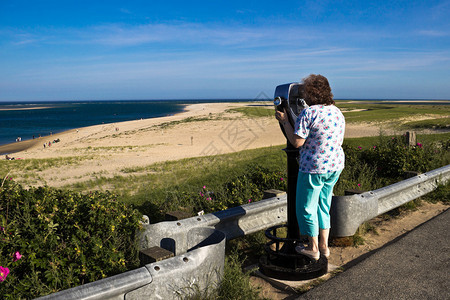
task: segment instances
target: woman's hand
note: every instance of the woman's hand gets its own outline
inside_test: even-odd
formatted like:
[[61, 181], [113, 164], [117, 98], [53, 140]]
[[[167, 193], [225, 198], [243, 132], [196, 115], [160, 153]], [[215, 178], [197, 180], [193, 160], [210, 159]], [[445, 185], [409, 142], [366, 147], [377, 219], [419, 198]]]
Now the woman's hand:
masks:
[[275, 113], [275, 116], [277, 120], [281, 123], [284, 129], [285, 134], [291, 144], [296, 148], [302, 147], [306, 140], [295, 134], [293, 128], [289, 122], [287, 113], [286, 112], [285, 108], [283, 108], [283, 112], [278, 111], [278, 109]]
[[276, 110], [275, 115], [276, 119], [281, 123], [284, 125], [284, 124], [288, 122], [288, 117], [286, 113], [285, 108], [283, 108], [283, 112]]

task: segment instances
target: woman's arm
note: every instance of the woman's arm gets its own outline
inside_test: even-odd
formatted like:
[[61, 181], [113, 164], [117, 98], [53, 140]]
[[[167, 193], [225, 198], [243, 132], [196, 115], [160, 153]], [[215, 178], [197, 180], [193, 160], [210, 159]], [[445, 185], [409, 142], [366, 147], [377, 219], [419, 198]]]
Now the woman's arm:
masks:
[[302, 146], [305, 142], [305, 140], [294, 133], [294, 130], [288, 120], [288, 118], [285, 110], [283, 108], [283, 112], [281, 112], [277, 110], [275, 114], [276, 119], [281, 123], [284, 129], [286, 135], [289, 141], [294, 147], [298, 148]]

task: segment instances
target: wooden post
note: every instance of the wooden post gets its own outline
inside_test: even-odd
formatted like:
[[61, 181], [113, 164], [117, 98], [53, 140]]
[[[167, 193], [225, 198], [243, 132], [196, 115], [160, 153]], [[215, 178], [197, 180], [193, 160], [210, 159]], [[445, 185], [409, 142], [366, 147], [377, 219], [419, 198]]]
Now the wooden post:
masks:
[[407, 146], [412, 147], [412, 146], [416, 146], [416, 133], [414, 132], [406, 132], [406, 142]]

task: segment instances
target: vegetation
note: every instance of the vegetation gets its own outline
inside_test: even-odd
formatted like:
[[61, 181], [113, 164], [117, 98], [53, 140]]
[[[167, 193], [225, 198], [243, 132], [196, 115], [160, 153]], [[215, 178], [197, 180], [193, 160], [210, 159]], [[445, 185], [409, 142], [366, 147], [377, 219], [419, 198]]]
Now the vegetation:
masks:
[[387, 104], [373, 102], [361, 101], [347, 102], [349, 101], [338, 101], [336, 105], [343, 111], [347, 123], [362, 122], [382, 122], [388, 124], [398, 124], [401, 119], [406, 120], [411, 118], [424, 117], [429, 118], [427, 119], [447, 118], [450, 113], [450, 105], [422, 104], [396, 104], [391, 103]]
[[0, 295], [5, 299], [34, 298], [120, 273], [138, 266], [137, 244], [133, 233], [137, 231], [142, 216], [139, 212], [120, 202], [113, 194], [96, 192], [83, 194], [46, 187], [24, 189], [9, 177], [5, 177], [0, 188], [0, 275]]
[[403, 136], [378, 137], [369, 139], [377, 142], [370, 145], [355, 146], [359, 144], [353, 141], [349, 143], [345, 142], [344, 146], [344, 150], [346, 154], [346, 166], [335, 189], [336, 195], [343, 195], [344, 191], [349, 189], [372, 190], [385, 186], [404, 179], [405, 171], [413, 171], [421, 173], [435, 169], [450, 163], [450, 139], [447, 134], [442, 136], [447, 136], [447, 140], [435, 140], [428, 137], [429, 143], [421, 142], [420, 136], [416, 145], [412, 147], [406, 147]]
[[408, 129], [430, 129], [428, 128], [437, 129], [446, 129], [450, 127], [450, 117], [444, 117], [440, 118], [434, 119], [429, 119], [425, 120], [408, 122], [402, 125], [403, 128]]
[[[122, 201], [134, 205], [143, 213], [150, 216], [153, 223], [162, 220], [166, 212], [174, 210], [181, 210], [195, 216], [199, 211], [209, 212], [256, 200], [261, 199], [263, 189], [271, 188], [284, 189], [286, 174], [286, 154], [281, 150], [282, 146], [276, 146], [211, 157], [192, 158], [155, 164], [148, 166], [124, 170], [124, 175], [111, 178], [102, 177], [68, 187], [77, 190], [91, 190], [106, 186], [121, 194]], [[410, 148], [404, 145], [403, 136], [383, 136], [345, 140], [346, 166], [336, 187], [335, 193], [342, 196], [347, 189], [373, 190], [403, 179], [405, 171], [425, 172], [449, 164], [450, 160], [450, 134], [441, 134], [437, 135], [418, 135], [418, 145]], [[237, 198], [233, 195], [233, 191], [241, 196]]]
[[235, 108], [227, 110], [227, 112], [237, 112], [242, 114], [247, 117], [273, 117], [274, 115], [274, 111], [273, 109], [269, 109], [265, 106], [256, 106], [258, 104], [254, 104], [256, 105], [251, 107], [245, 107]]
[[229, 254], [228, 254], [225, 260], [224, 276], [217, 289], [213, 290], [208, 294], [200, 294], [194, 297], [197, 299], [218, 299], [229, 300], [233, 299], [240, 300], [251, 300], [262, 299], [260, 296], [260, 290], [251, 285], [250, 278], [251, 270], [247, 271], [242, 271], [242, 261], [239, 257], [239, 255], [236, 250]]
[[153, 126], [152, 129], [166, 129], [174, 126], [179, 124], [186, 123], [203, 121], [207, 121], [212, 120], [211, 116], [209, 117], [189, 117], [179, 121], [174, 121], [166, 122]]

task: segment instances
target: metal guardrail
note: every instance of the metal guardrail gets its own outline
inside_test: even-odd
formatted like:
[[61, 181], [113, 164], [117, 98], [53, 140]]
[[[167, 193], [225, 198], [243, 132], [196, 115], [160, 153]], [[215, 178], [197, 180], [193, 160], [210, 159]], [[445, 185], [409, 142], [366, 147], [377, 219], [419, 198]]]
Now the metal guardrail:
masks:
[[360, 194], [348, 196], [334, 196], [332, 201], [331, 214], [331, 234], [336, 237], [353, 236], [361, 224], [375, 217], [420, 197], [436, 189], [438, 185], [447, 183], [450, 178], [450, 165], [442, 167], [382, 188]]
[[[223, 273], [225, 249], [225, 241], [287, 222], [287, 195], [284, 195], [214, 213], [182, 220], [145, 225], [140, 240], [141, 249], [158, 246], [174, 252], [176, 256], [138, 269], [46, 296], [38, 299], [171, 299], [181, 295], [187, 295], [195, 289], [201, 290], [212, 283], [219, 281]], [[445, 184], [450, 178], [450, 165], [443, 167], [383, 188], [357, 195], [345, 196], [334, 196], [331, 209], [332, 234], [337, 237], [353, 235], [363, 222], [415, 199], [435, 189], [440, 184]]]
[[279, 197], [271, 198], [217, 212], [176, 221], [169, 221], [146, 225], [141, 235], [140, 244], [141, 249], [157, 246], [161, 247], [173, 252], [177, 255], [177, 251], [186, 251], [186, 249], [179, 247], [175, 248], [173, 244], [168, 237], [182, 241], [188, 238], [187, 232], [193, 228], [200, 227], [212, 227], [223, 232], [228, 240], [259, 231], [275, 225], [287, 222], [287, 196], [284, 194]]
[[225, 255], [225, 234], [212, 228], [198, 227], [190, 230], [186, 233], [188, 237], [185, 242], [174, 239], [174, 243], [187, 250], [186, 252], [164, 260], [146, 265], [140, 268], [93, 282], [42, 297], [38, 300], [78, 300], [83, 299], [87, 300], [108, 299], [171, 299], [184, 298], [198, 291], [204, 290], [218, 284], [223, 275]]

